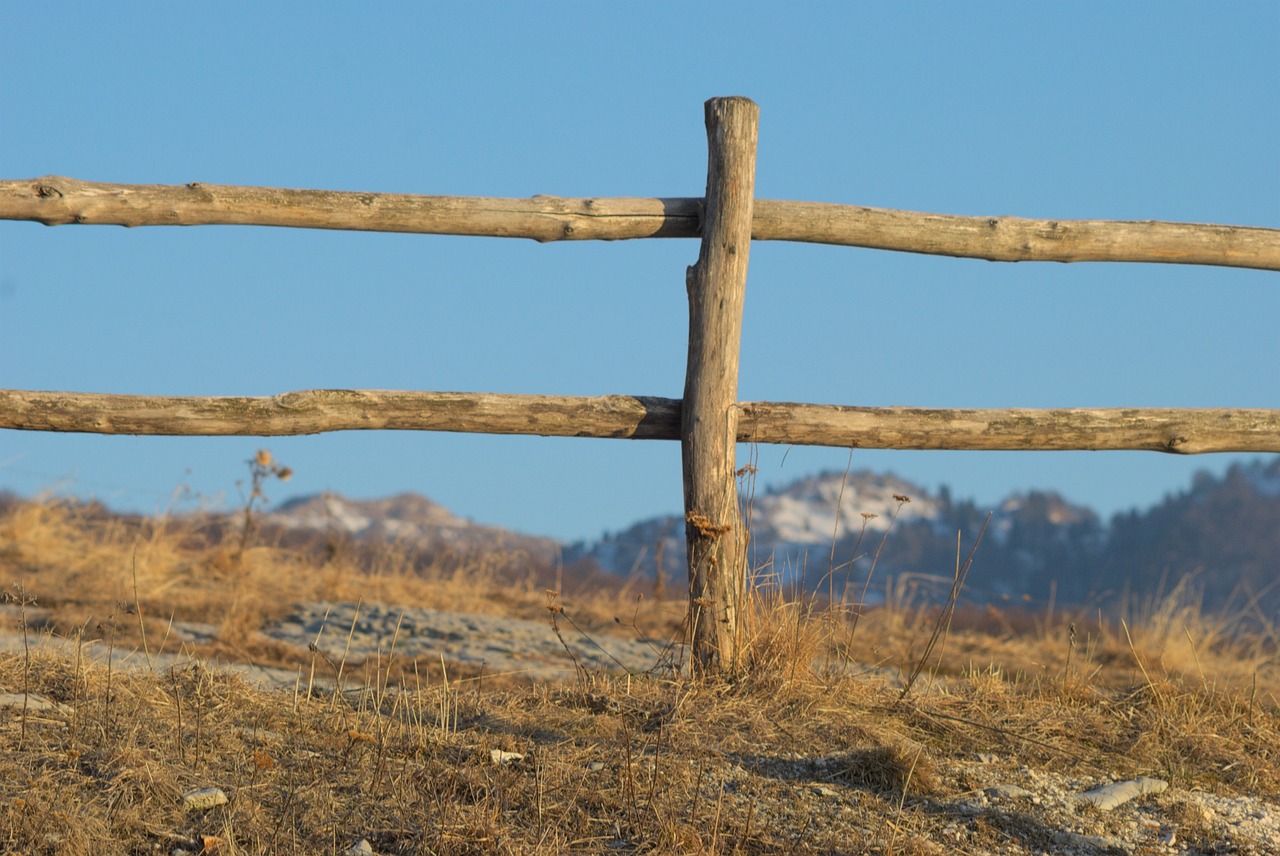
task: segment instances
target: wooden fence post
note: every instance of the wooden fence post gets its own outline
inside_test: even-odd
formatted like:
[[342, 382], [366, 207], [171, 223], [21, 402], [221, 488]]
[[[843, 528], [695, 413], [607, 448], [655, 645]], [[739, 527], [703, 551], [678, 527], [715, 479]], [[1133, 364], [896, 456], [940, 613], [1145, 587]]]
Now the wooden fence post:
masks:
[[709, 150], [708, 176], [699, 257], [687, 274], [690, 328], [688, 360], [681, 421], [682, 460], [689, 577], [689, 621], [693, 663], [701, 673], [734, 669], [739, 651], [741, 611], [745, 585], [746, 534], [741, 517], [736, 480], [737, 394], [742, 316], [751, 237], [759, 107], [743, 96], [707, 100], [704, 108]]

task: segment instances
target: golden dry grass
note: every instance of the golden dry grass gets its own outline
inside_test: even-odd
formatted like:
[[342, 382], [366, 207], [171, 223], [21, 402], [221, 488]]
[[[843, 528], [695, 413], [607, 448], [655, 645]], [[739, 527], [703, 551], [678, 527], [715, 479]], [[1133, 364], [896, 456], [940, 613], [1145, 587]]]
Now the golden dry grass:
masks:
[[[853, 633], [848, 615], [762, 584], [753, 587], [740, 667], [730, 679], [588, 675], [572, 683], [497, 686], [410, 662], [356, 667], [366, 690], [312, 695], [263, 691], [195, 661], [158, 671], [123, 671], [83, 655], [81, 645], [0, 654], [0, 689], [24, 700], [0, 710], [0, 853], [340, 853], [362, 837], [379, 853], [770, 853], [1024, 853], [1052, 851], [1066, 826], [1099, 835], [1126, 835], [1123, 814], [1069, 813], [1049, 805], [969, 812], [965, 808], [985, 786], [1028, 776], [1090, 784], [1139, 775], [1163, 777], [1177, 790], [1280, 798], [1280, 689], [1274, 636], [1265, 627], [1246, 635], [1173, 599], [1115, 621], [1082, 615], [1015, 615], [986, 610], [957, 614], [905, 698], [900, 677], [919, 665], [940, 610], [899, 600], [861, 615]], [[238, 555], [237, 531], [205, 520], [130, 520], [58, 503], [14, 503], [0, 517], [0, 578], [12, 596], [36, 601], [5, 607], [10, 630], [109, 640], [113, 646], [160, 648], [170, 619], [213, 623], [218, 636], [198, 653], [269, 660], [279, 654], [257, 629], [296, 601], [361, 599], [526, 617], [547, 616], [541, 579], [513, 577], [501, 559], [441, 560], [427, 567], [394, 546], [373, 556], [345, 549], [316, 552], [258, 542]], [[574, 620], [593, 629], [635, 623], [661, 636], [675, 628], [683, 607], [621, 587], [562, 595]], [[1186, 801], [1170, 797], [1161, 810], [1190, 852], [1213, 852], [1226, 833]], [[202, 787], [221, 787], [230, 801], [202, 812], [183, 808], [181, 794]], [[38, 697], [62, 705], [51, 711], [26, 703]], [[524, 757], [495, 763], [494, 749]]]

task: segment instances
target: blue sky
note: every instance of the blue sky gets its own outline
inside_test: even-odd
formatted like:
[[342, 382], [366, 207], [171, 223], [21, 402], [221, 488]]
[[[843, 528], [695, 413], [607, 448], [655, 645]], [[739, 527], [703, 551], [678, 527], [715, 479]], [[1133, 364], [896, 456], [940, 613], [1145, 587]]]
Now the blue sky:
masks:
[[[1273, 3], [424, 4], [52, 3], [0, 4], [0, 178], [59, 174], [106, 182], [239, 184], [482, 196], [698, 196], [706, 185], [705, 99], [746, 94], [762, 106], [756, 195], [963, 214], [1182, 220], [1280, 227], [1280, 5]], [[154, 394], [269, 394], [303, 388], [377, 388], [571, 394], [681, 394], [687, 333], [684, 270], [698, 255], [694, 240], [539, 244], [511, 240], [227, 227], [117, 229], [0, 222], [0, 387]], [[850, 404], [980, 407], [1130, 406], [1280, 407], [1280, 281], [1273, 272], [1130, 264], [1001, 264], [811, 245], [755, 243], [745, 311], [740, 398]], [[135, 438], [0, 431], [0, 489], [90, 494], [120, 508], [153, 509], [234, 501], [252, 451], [264, 446], [297, 472], [271, 499], [328, 489], [363, 498], [416, 490], [475, 520], [572, 540], [681, 508], [679, 446], [670, 443], [358, 431], [304, 438]], [[1174, 457], [1143, 453], [991, 453], [856, 451], [853, 462], [991, 504], [1014, 489], [1051, 488], [1108, 514], [1186, 487], [1195, 469], [1223, 470], [1235, 456]], [[846, 466], [847, 450], [760, 448], [760, 485]]]

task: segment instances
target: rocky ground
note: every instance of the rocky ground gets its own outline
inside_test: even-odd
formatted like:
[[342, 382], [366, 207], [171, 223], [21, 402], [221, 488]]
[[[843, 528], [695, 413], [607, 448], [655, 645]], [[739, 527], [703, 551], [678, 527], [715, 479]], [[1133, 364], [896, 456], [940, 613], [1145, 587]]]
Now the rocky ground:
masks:
[[578, 667], [592, 673], [603, 671], [648, 672], [658, 666], [666, 651], [666, 640], [584, 633], [561, 614], [553, 626], [550, 612], [547, 620], [539, 621], [372, 603], [311, 602], [299, 605], [291, 615], [264, 628], [269, 637], [303, 648], [315, 645], [331, 660], [346, 658], [363, 660], [394, 652], [399, 657], [443, 657], [447, 662], [489, 675], [517, 675], [534, 680], [556, 680], [573, 678]]
[[[1008, 842], [990, 853], [1280, 854], [1280, 808], [1274, 794], [1224, 794], [1177, 786], [1155, 776], [1125, 777], [1067, 775], [1047, 766], [1022, 764], [1011, 754], [976, 750], [971, 755], [946, 760], [945, 787], [912, 801], [943, 823], [930, 834], [935, 842], [953, 842], [956, 852], [977, 852], [970, 842], [978, 830]], [[298, 605], [288, 616], [263, 628], [269, 637], [297, 648], [301, 661], [324, 659], [318, 683], [331, 685], [336, 664], [389, 656], [438, 658], [474, 673], [497, 675], [515, 673], [538, 680], [558, 680], [610, 672], [649, 672], [663, 664], [662, 641], [582, 633], [565, 621], [530, 621], [373, 603], [313, 602]], [[855, 810], [862, 797], [851, 789], [848, 756], [794, 752], [767, 756], [741, 756], [729, 764], [726, 783], [729, 802], [780, 781], [810, 811], [833, 819]], [[109, 656], [119, 668], [165, 669], [191, 659], [185, 654], [108, 650], [100, 642], [84, 645], [80, 651], [99, 659]], [[265, 687], [290, 690], [317, 677], [298, 671], [227, 662], [219, 665]], [[0, 717], [10, 718], [17, 709], [57, 716], [66, 706], [39, 695], [0, 694]], [[605, 693], [587, 693], [584, 703], [597, 715], [626, 715], [627, 700]], [[71, 643], [52, 638], [8, 636], [2, 646], [20, 652], [24, 645], [67, 648]], [[200, 643], [215, 631], [210, 625], [174, 624], [173, 633], [186, 642]], [[354, 826], [350, 831], [351, 853], [377, 852], [370, 839]], [[494, 763], [518, 762], [525, 755], [497, 750]], [[881, 686], [896, 679], [882, 673], [867, 679]], [[590, 767], [597, 771], [619, 760], [603, 758]], [[358, 682], [344, 682], [344, 688], [359, 693]], [[941, 683], [929, 691], [949, 692]]]

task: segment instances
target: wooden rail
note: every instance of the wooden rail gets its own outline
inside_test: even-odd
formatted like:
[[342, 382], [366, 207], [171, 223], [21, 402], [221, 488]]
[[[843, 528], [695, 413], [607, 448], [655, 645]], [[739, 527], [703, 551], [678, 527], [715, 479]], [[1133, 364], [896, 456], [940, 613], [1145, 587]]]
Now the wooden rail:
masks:
[[[128, 435], [203, 436], [290, 436], [354, 430], [398, 430], [655, 440], [681, 440], [681, 400], [654, 396], [613, 395], [596, 397], [446, 392], [363, 390], [307, 390], [262, 397], [149, 396], [94, 393], [0, 390], [0, 429]], [[961, 450], [1141, 450], [1183, 454], [1234, 452], [1280, 452], [1280, 409], [1085, 408], [1063, 409], [938, 409], [899, 407], [860, 407], [780, 402], [738, 402], [737, 442], [877, 449]]]
[[[98, 183], [57, 176], [20, 180], [0, 180], [0, 219], [33, 221], [47, 225], [86, 224], [137, 226], [248, 225], [518, 238], [541, 241], [701, 237], [701, 198], [564, 198], [540, 195], [527, 199], [436, 196], [232, 186], [194, 182], [184, 185], [138, 185]], [[998, 216], [959, 216], [836, 204], [755, 199], [751, 230], [753, 240], [809, 242], [999, 261], [1096, 261], [1194, 264], [1280, 270], [1280, 229], [1155, 221], [1056, 220]]]
[[1280, 229], [1207, 224], [957, 216], [831, 204], [753, 199], [758, 107], [747, 98], [717, 98], [705, 103], [709, 180], [704, 198], [563, 198], [499, 199], [228, 186], [194, 182], [183, 186], [104, 184], [56, 176], [0, 182], [0, 219], [131, 226], [227, 224], [527, 238], [539, 241], [701, 238], [699, 257], [688, 273], [690, 332], [686, 384], [682, 400], [635, 396], [575, 397], [363, 390], [312, 390], [267, 397], [166, 397], [0, 390], [0, 429], [131, 434], [272, 436], [342, 430], [391, 429], [681, 440], [690, 574], [689, 622], [694, 662], [704, 670], [733, 669], [739, 640], [744, 543], [734, 475], [737, 441], [868, 448], [1009, 450], [1132, 449], [1186, 454], [1229, 451], [1280, 452], [1280, 410], [1131, 408], [1032, 410], [881, 408], [736, 401], [742, 311], [751, 240], [787, 240], [1002, 261], [1093, 261], [1175, 263], [1280, 270]]

